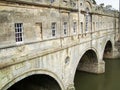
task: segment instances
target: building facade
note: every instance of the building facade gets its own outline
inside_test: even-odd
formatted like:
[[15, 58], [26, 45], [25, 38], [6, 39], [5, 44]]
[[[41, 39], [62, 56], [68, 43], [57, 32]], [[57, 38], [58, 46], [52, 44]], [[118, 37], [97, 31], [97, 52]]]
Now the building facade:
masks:
[[28, 0], [30, 1], [23, 0], [19, 0], [15, 1], [9, 0], [3, 1], [1, 0], [1, 12], [0, 16], [1, 28], [0, 40], [1, 44], [0, 43], [0, 48], [10, 47], [20, 45], [43, 41], [54, 39], [67, 37], [69, 36], [82, 35], [96, 31], [103, 30], [109, 30], [113, 28], [117, 29], [118, 27], [118, 17], [115, 11], [114, 10], [110, 10], [101, 6], [97, 6], [97, 5], [92, 3], [92, 0], [88, 1], [84, 0], [38, 0]]
[[[33, 74], [47, 74], [52, 77], [57, 81], [60, 86], [62, 90], [70, 90], [74, 89], [74, 77], [78, 64], [80, 59], [85, 59], [84, 54], [90, 56], [92, 63], [85, 65], [81, 62], [80, 66], [81, 66], [80, 70], [82, 70], [94, 73], [103, 73], [105, 64], [102, 57], [111, 57], [109, 58], [117, 57], [118, 53], [116, 48], [115, 48], [114, 44], [118, 39], [118, 13], [116, 10], [112, 10], [108, 8], [101, 5], [96, 5], [93, 0], [1, 0], [0, 3], [0, 89], [5, 90], [9, 88], [14, 84], [24, 78]], [[25, 73], [29, 71], [32, 73], [23, 74], [20, 73]], [[98, 61], [93, 62], [96, 58]], [[88, 66], [92, 68], [84, 68]], [[37, 69], [39, 69], [38, 72], [36, 71]]]

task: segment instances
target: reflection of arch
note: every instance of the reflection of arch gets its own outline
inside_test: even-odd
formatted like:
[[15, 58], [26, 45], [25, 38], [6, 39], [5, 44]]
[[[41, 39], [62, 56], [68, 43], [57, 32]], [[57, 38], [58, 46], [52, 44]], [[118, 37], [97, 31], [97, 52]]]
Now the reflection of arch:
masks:
[[46, 75], [52, 78], [57, 82], [61, 89], [61, 90], [65, 90], [64, 86], [62, 82], [58, 77], [58, 76], [51, 72], [44, 70], [46, 71], [42, 70], [34, 70], [27, 72], [15, 78], [6, 84], [2, 89], [2, 90], [6, 90], [16, 83], [20, 81], [21, 81], [21, 80], [33, 75]]
[[111, 41], [109, 41], [111, 40], [107, 41], [105, 45], [103, 54], [103, 58], [111, 58], [112, 57], [113, 47]]

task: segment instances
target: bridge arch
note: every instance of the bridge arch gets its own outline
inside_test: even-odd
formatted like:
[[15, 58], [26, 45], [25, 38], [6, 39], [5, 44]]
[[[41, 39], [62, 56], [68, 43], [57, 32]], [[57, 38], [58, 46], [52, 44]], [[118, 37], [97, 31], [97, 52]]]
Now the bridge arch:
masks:
[[[14, 79], [13, 79], [5, 85], [2, 89], [3, 90], [14, 90], [10, 88], [12, 88], [12, 85], [14, 88], [14, 85], [19, 84], [19, 83], [24, 81], [27, 80], [31, 79], [33, 76], [35, 78], [37, 75], [39, 77], [40, 76], [49, 78], [49, 80], [54, 80], [52, 81], [56, 82], [57, 85], [59, 89], [57, 90], [65, 90], [65, 88], [62, 82], [58, 77], [57, 75], [49, 71], [45, 70], [33, 70], [31, 71], [23, 73], [25, 74], [20, 75]], [[22, 90], [24, 89], [19, 89]]]
[[93, 74], [94, 70], [95, 63], [96, 65], [98, 62], [98, 57], [95, 51], [91, 49], [89, 50], [87, 50], [82, 56], [77, 66], [76, 70], [86, 71], [87, 72], [92, 72]]
[[[103, 73], [104, 72], [104, 68], [101, 68], [102, 65], [100, 65], [99, 61], [100, 63], [97, 50], [95, 48], [91, 48], [91, 49], [86, 50], [82, 55], [76, 67], [76, 69], [74, 75], [74, 85], [76, 86], [75, 80], [76, 74], [77, 76], [78, 71], [83, 71], [97, 74], [99, 73]], [[104, 67], [104, 62], [103, 65]]]
[[78, 71], [83, 71], [97, 74], [99, 73], [103, 73], [104, 71], [104, 65], [105, 65], [103, 61], [103, 63], [99, 63], [102, 61], [99, 61], [98, 53], [96, 49], [90, 49], [86, 51], [82, 56], [77, 65], [77, 66], [74, 77], [74, 83], [76, 87], [75, 79], [76, 75], [77, 75]]
[[75, 75], [75, 74], [78, 68], [80, 62], [82, 58], [85, 54], [86, 53], [89, 51], [95, 52], [94, 53], [97, 57], [97, 63], [98, 61], [98, 56], [99, 58], [98, 51], [97, 52], [96, 48], [92, 47], [87, 47], [83, 49], [82, 49], [77, 60], [76, 61], [74, 65], [74, 67], [73, 72], [74, 70], [74, 77]]
[[105, 45], [103, 51], [103, 58], [111, 58], [113, 53], [113, 45], [111, 41], [109, 40], [108, 40]]

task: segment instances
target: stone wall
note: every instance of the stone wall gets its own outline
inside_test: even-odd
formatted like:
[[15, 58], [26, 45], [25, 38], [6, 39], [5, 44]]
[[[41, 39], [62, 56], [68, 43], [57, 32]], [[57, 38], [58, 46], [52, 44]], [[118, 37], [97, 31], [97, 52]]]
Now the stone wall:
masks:
[[[109, 13], [103, 12], [104, 9], [99, 10], [90, 0], [77, 1], [75, 0], [71, 2], [68, 0], [62, 1], [64, 0], [56, 0], [55, 2], [51, 3], [46, 0], [1, 0], [0, 3], [0, 89], [5, 90], [15, 83], [26, 77], [30, 75], [37, 74], [45, 74], [49, 75], [55, 79], [59, 84], [62, 88], [62, 90], [74, 90], [74, 78], [76, 70], [81, 59], [85, 52], [89, 50], [93, 50], [96, 54], [97, 60], [99, 62], [87, 64], [82, 67], [82, 65], [79, 66], [86, 71], [93, 72], [104, 72], [104, 68], [103, 55], [105, 46], [108, 41], [111, 41], [114, 49], [114, 44], [117, 37], [116, 35], [118, 31], [118, 19], [117, 15], [111, 11]], [[15, 32], [15, 23], [23, 23], [23, 41], [19, 43], [14, 39], [16, 39]], [[88, 31], [86, 31], [86, 8], [89, 8], [90, 21]], [[52, 35], [51, 23], [56, 23], [56, 27], [55, 36]], [[64, 22], [67, 22], [67, 31], [66, 29], [67, 34], [64, 34]], [[89, 66], [91, 68], [85, 68]], [[82, 4], [80, 7], [80, 2]], [[81, 24], [82, 21], [82, 26]]]

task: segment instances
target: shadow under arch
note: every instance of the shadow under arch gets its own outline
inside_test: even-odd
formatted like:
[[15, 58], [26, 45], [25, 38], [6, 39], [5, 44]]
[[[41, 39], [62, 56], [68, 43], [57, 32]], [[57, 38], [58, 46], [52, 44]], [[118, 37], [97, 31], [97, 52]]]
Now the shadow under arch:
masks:
[[[47, 88], [49, 88], [49, 90], [64, 90], [65, 89], [63, 84], [61, 80], [53, 73], [48, 71], [42, 70], [34, 70], [27, 72], [17, 77], [6, 84], [7, 85], [3, 87], [2, 90], [48, 90]], [[38, 83], [39, 80], [43, 81], [44, 80], [46, 81], [44, 82], [45, 83], [41, 82]], [[49, 86], [46, 85], [50, 84], [49, 85]], [[56, 84], [56, 86], [53, 85]], [[53, 83], [50, 82], [52, 81]], [[18, 87], [21, 86], [23, 87]], [[44, 83], [42, 84], [40, 83]], [[17, 85], [19, 86], [16, 86]], [[56, 89], [53, 89], [54, 88]]]
[[94, 73], [96, 74], [99, 73], [98, 68], [98, 58], [97, 51], [94, 49], [90, 49], [88, 50], [83, 54], [82, 55], [81, 59], [80, 59], [78, 64], [77, 67], [74, 78], [74, 81], [75, 87], [79, 88], [78, 87], [78, 83], [81, 81], [77, 80], [78, 78], [77, 79], [78, 76], [81, 72], [80, 71], [84, 72], [83, 71], [85, 72]]
[[82, 57], [81, 58], [77, 67], [77, 70], [88, 72], [94, 73], [98, 71], [95, 70], [95, 68], [98, 62], [98, 60], [96, 52], [91, 49], [91, 50], [86, 51]]
[[113, 46], [110, 40], [106, 42], [103, 53], [103, 59], [106, 58], [112, 58], [113, 52]]

